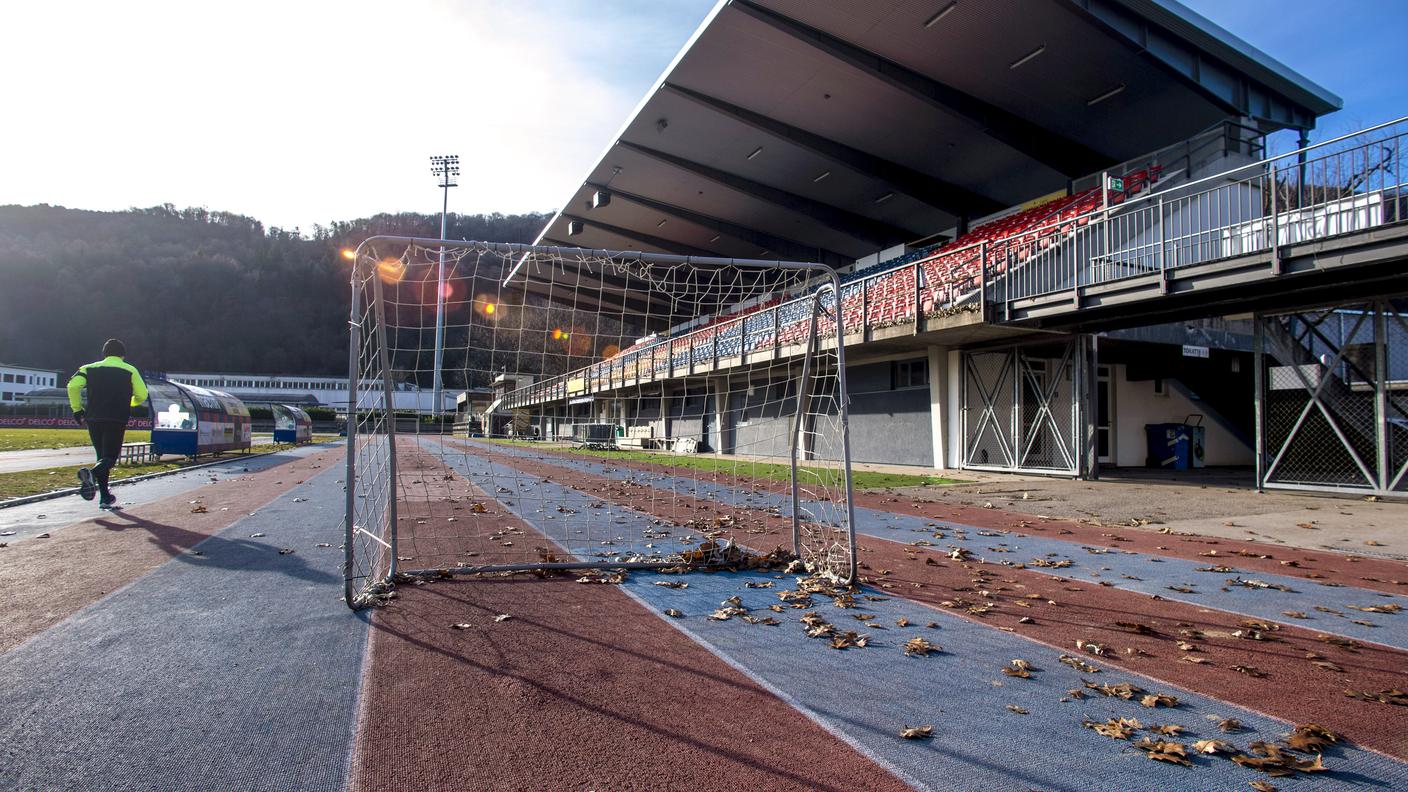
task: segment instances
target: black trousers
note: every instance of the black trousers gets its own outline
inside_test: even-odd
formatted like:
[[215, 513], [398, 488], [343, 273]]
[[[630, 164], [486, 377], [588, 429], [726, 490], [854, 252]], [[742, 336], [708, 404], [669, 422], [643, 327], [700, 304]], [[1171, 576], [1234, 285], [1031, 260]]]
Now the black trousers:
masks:
[[92, 470], [101, 492], [105, 495], [109, 492], [108, 484], [110, 471], [118, 462], [125, 434], [126, 424], [121, 422], [88, 421], [87, 425], [91, 441], [98, 459]]

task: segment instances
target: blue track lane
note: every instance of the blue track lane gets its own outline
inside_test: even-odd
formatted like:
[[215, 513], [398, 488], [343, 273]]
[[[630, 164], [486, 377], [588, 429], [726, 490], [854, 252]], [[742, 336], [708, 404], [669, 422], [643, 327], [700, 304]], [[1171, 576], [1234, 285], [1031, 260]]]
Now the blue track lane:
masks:
[[[1252, 740], [1276, 740], [1290, 730], [1290, 724], [1116, 669], [1085, 675], [1057, 662], [1058, 651], [1043, 644], [900, 599], [864, 603], [858, 609], [841, 609], [828, 601], [814, 610], [841, 629], [870, 634], [870, 647], [835, 651], [824, 640], [807, 638], [798, 622], [800, 609], [773, 613], [766, 606], [780, 602], [774, 590], [745, 588], [745, 582], [773, 582], [779, 588], [794, 586], [792, 579], [765, 573], [688, 575], [686, 590], [652, 585], [657, 580], [682, 580], [678, 577], [634, 572], [623, 586], [656, 613], [672, 607], [685, 613], [684, 619], [662, 619], [812, 713], [822, 724], [925, 788], [937, 790], [1119, 790], [1160, 792], [1179, 789], [1246, 791], [1249, 781], [1265, 777], [1219, 757], [1196, 757], [1192, 768], [1150, 761], [1129, 742], [1110, 739], [1080, 725], [1084, 718], [1135, 717], [1145, 724], [1180, 724], [1189, 730], [1177, 741], [1189, 746], [1195, 739], [1227, 739], [1244, 750]], [[1324, 757], [1335, 772], [1274, 781], [1283, 790], [1340, 790], [1408, 787], [1408, 765], [1368, 751], [1335, 749]], [[1099, 696], [1061, 702], [1069, 689], [1082, 687], [1082, 679], [1111, 683], [1128, 681], [1148, 690], [1178, 696], [1178, 708], [1147, 709], [1137, 702]], [[775, 626], [709, 620], [706, 616], [734, 595], [759, 615], [776, 617], [782, 624]], [[900, 646], [916, 634], [944, 647], [944, 653], [921, 658], [904, 656]], [[1017, 657], [1037, 666], [1033, 680], [1005, 677], [1000, 668]], [[929, 741], [905, 741], [896, 736], [902, 725], [934, 725], [936, 737]], [[1233, 735], [1219, 733], [1215, 722], [1228, 717], [1240, 719], [1249, 730]], [[852, 618], [857, 612], [876, 615], [869, 626]], [[1009, 712], [1008, 704], [1027, 709], [1026, 715]], [[906, 629], [895, 626], [900, 617], [911, 621]]]
[[0, 657], [0, 790], [32, 792], [67, 790], [341, 790], [344, 786], [367, 630], [363, 615], [354, 614], [341, 602], [341, 468], [334, 466], [145, 576]]
[[[1347, 586], [1324, 586], [1307, 579], [1256, 572], [1213, 573], [1197, 569], [1220, 565], [1236, 566], [1234, 558], [1210, 558], [1203, 562], [1091, 546], [1095, 554], [1074, 543], [1053, 538], [997, 531], [880, 510], [856, 507], [858, 534], [904, 543], [925, 539], [940, 549], [965, 548], [979, 559], [991, 562], [1030, 563], [1033, 559], [1070, 560], [1072, 565], [1055, 573], [1074, 580], [1112, 583], [1117, 588], [1297, 626], [1408, 650], [1408, 598]], [[743, 490], [717, 483], [617, 467], [606, 463], [554, 456], [544, 462], [618, 480], [628, 480], [689, 495], [752, 508], [776, 507], [790, 517], [790, 498], [780, 494]], [[1344, 616], [1310, 611], [1308, 619], [1287, 619], [1282, 612], [1307, 610], [1307, 603], [1335, 609]], [[1398, 614], [1365, 613], [1349, 607], [1397, 603], [1406, 609]], [[1250, 588], [1232, 583], [1240, 577], [1291, 589]], [[521, 449], [494, 444], [493, 451], [528, 458], [541, 458]], [[1193, 589], [1191, 593], [1174, 591], [1170, 585]], [[453, 461], [462, 455], [447, 452], [446, 461]], [[946, 534], [942, 539], [931, 538], [935, 530]], [[1356, 624], [1351, 620], [1367, 621], [1371, 626]]]

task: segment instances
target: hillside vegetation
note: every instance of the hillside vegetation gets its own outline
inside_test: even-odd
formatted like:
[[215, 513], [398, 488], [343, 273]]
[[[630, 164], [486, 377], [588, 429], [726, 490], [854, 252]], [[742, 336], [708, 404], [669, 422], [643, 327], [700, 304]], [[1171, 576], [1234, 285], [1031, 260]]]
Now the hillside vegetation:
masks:
[[[377, 233], [438, 237], [439, 216], [412, 214], [381, 215], [318, 227], [311, 239], [264, 225], [243, 215], [167, 206], [116, 212], [96, 212], [48, 206], [0, 206], [0, 362], [68, 370], [96, 358], [104, 338], [121, 337], [127, 344], [132, 362], [147, 371], [213, 371], [324, 374], [345, 373], [349, 289], [347, 264], [337, 251]], [[546, 221], [547, 214], [451, 216], [449, 237], [530, 243]], [[447, 372], [447, 385], [463, 387]], [[447, 371], [459, 362], [447, 356]]]

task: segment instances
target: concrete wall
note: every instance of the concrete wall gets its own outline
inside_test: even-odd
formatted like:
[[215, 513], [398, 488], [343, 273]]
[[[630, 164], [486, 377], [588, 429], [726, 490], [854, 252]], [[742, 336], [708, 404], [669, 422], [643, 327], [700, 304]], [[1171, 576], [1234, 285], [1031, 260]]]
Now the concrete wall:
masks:
[[732, 430], [731, 442], [726, 442], [724, 451], [728, 453], [788, 457], [790, 446], [791, 418], [795, 410], [795, 390], [793, 381], [777, 380], [768, 385], [758, 381], [745, 388], [739, 384], [732, 387], [743, 389], [731, 393], [727, 421]]
[[[852, 462], [862, 462], [930, 466], [934, 465], [933, 432], [931, 422], [929, 385], [895, 390], [891, 388], [892, 361], [848, 367], [847, 375], [850, 394], [850, 434]], [[928, 356], [920, 355], [913, 359], [922, 360]], [[930, 369], [931, 382], [936, 374]]]
[[[1173, 388], [1166, 388], [1166, 395], [1155, 395], [1153, 380], [1128, 382], [1124, 364], [1114, 365], [1114, 410], [1113, 441], [1116, 465], [1123, 467], [1142, 467], [1146, 462], [1145, 424], [1182, 422], [1190, 414], [1204, 412], [1202, 408]], [[1250, 446], [1216, 423], [1205, 419], [1206, 433], [1205, 459], [1208, 466], [1246, 466], [1254, 464], [1254, 452]]]

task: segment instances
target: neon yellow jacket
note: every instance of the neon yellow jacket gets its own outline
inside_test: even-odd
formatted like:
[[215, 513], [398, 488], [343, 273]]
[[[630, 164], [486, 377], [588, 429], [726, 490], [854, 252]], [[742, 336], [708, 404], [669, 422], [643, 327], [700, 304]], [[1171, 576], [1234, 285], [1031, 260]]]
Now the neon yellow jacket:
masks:
[[[148, 390], [138, 371], [120, 357], [108, 356], [102, 360], [82, 366], [66, 384], [70, 405], [74, 412], [85, 411], [85, 421], [126, 423], [130, 415], [131, 408], [142, 405], [148, 399]], [[87, 387], [87, 404], [85, 408], [81, 392]]]

